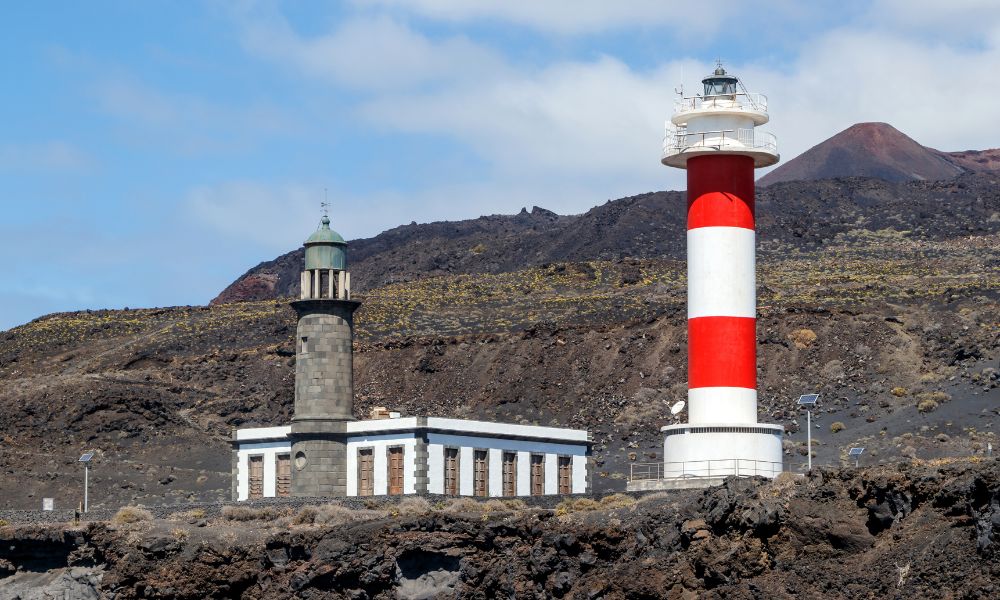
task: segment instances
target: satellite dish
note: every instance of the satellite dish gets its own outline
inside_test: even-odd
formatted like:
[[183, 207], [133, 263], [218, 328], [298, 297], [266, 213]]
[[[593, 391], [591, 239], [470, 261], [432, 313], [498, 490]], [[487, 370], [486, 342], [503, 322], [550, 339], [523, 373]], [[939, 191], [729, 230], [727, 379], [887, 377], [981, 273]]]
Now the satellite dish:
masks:
[[680, 413], [684, 409], [685, 405], [685, 401], [681, 400], [674, 404], [670, 409], [672, 415], [676, 415]]

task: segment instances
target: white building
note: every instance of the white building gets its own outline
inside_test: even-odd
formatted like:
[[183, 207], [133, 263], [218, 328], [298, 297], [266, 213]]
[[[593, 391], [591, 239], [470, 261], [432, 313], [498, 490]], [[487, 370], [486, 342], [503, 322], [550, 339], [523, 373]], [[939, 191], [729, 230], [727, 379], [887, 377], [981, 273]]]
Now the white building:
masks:
[[460, 496], [503, 497], [583, 493], [590, 492], [590, 436], [586, 430], [430, 417], [400, 417], [394, 413], [382, 412], [383, 419], [353, 420], [353, 312], [361, 304], [350, 297], [350, 275], [346, 270], [346, 242], [329, 228], [329, 219], [325, 217], [319, 230], [306, 241], [306, 269], [301, 276], [301, 298], [292, 304], [299, 316], [297, 331], [295, 410], [290, 426], [239, 429], [233, 432], [233, 500], [283, 496], [311, 497], [396, 495], [429, 493]]
[[[581, 430], [429, 417], [409, 417], [348, 422], [347, 427], [346, 496], [372, 496], [426, 493], [462, 496], [499, 497], [587, 493], [590, 489], [589, 433]], [[291, 495], [291, 451], [290, 426], [240, 429], [236, 433], [234, 500]]]

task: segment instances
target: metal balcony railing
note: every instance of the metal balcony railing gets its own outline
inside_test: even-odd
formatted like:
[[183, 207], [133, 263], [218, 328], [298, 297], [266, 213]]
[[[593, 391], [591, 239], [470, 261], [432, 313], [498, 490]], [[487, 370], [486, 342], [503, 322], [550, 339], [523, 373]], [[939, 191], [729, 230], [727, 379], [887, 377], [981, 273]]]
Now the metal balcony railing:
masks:
[[675, 114], [693, 111], [706, 110], [728, 110], [767, 113], [767, 96], [757, 93], [738, 93], [734, 94], [713, 96], [698, 96], [681, 98], [674, 101], [674, 108]]
[[759, 476], [774, 477], [783, 471], [783, 466], [782, 462], [776, 462], [734, 458], [727, 459], [673, 462], [641, 463], [633, 463], [630, 467], [630, 481], [661, 479], [682, 479], [700, 477], [720, 477], [733, 476], [742, 477]]
[[712, 131], [688, 133], [684, 127], [675, 129], [667, 127], [663, 144], [663, 158], [689, 151], [703, 149], [726, 150], [755, 150], [778, 154], [776, 138], [773, 134], [751, 128], [745, 129]]

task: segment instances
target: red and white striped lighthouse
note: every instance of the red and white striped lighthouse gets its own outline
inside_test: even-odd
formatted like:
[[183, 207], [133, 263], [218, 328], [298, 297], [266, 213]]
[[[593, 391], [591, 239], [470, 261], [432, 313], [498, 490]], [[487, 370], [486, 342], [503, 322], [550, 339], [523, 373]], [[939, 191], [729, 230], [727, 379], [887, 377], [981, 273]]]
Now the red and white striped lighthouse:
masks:
[[757, 423], [756, 358], [756, 309], [754, 169], [775, 164], [780, 160], [774, 136], [755, 129], [768, 121], [766, 96], [748, 93], [738, 78], [726, 73], [720, 64], [703, 82], [704, 94], [678, 99], [664, 142], [663, 164], [687, 170], [688, 357], [688, 423], [664, 427], [665, 474], [689, 478], [755, 474], [773, 476], [782, 470], [781, 426]]

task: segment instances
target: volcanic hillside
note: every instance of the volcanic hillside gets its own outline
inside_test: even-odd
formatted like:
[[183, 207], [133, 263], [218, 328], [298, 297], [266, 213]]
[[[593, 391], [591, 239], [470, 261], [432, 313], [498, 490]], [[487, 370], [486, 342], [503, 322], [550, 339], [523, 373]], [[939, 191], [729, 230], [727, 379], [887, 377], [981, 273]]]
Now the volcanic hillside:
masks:
[[[685, 395], [686, 331], [681, 193], [659, 192], [612, 201], [578, 217], [561, 217], [540, 209], [518, 215], [400, 228], [351, 245], [354, 280], [367, 286], [356, 324], [356, 414], [364, 417], [372, 406], [383, 405], [410, 414], [491, 419], [589, 428], [594, 434], [597, 490], [622, 489], [631, 463], [662, 459], [659, 427], [676, 421], [667, 408]], [[800, 469], [807, 451], [794, 397], [809, 390], [823, 393], [813, 438], [817, 464], [841, 464], [850, 445], [864, 445], [868, 462], [983, 454], [988, 443], [1000, 448], [992, 429], [1000, 401], [996, 369], [1000, 350], [1000, 175], [984, 172], [936, 182], [893, 183], [860, 178], [774, 184], [759, 194], [759, 357], [761, 418], [788, 427], [787, 466]], [[0, 507], [36, 507], [42, 497], [54, 497], [60, 508], [77, 504], [82, 476], [76, 459], [85, 449], [98, 452], [91, 473], [91, 500], [95, 506], [221, 499], [229, 496], [230, 428], [283, 423], [291, 416], [295, 317], [283, 298], [207, 306], [53, 314], [0, 334]], [[281, 259], [298, 279], [295, 253]], [[268, 293], [292, 293], [288, 285]]]
[[758, 181], [759, 187], [785, 181], [817, 180], [841, 177], [864, 176], [897, 182], [916, 180], [941, 180], [953, 178], [963, 173], [998, 169], [1000, 165], [1000, 150], [953, 152], [943, 152], [923, 146], [887, 123], [872, 122], [856, 124], [815, 146], [793, 159], [779, 166]]

